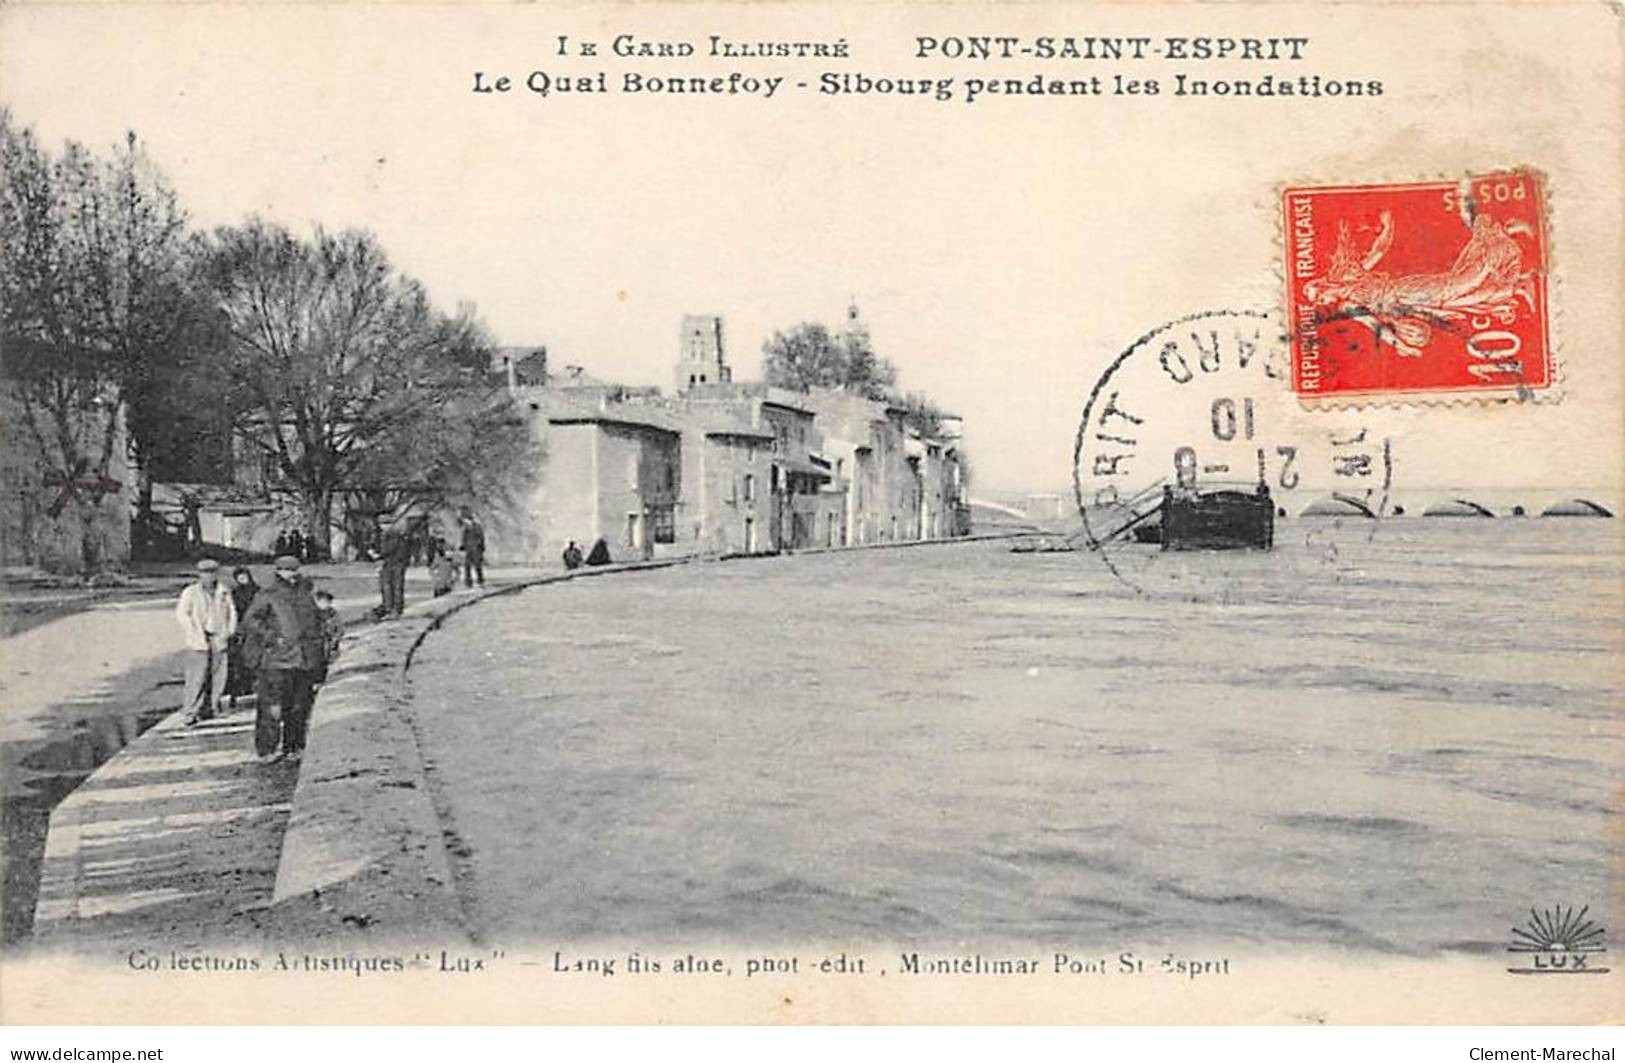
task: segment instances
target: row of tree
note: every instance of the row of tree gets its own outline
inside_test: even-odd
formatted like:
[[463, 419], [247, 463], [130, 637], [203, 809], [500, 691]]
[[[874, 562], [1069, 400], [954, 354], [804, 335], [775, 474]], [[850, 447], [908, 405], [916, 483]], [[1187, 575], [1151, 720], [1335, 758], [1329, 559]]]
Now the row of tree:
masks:
[[498, 491], [512, 463], [525, 460], [531, 437], [503, 391], [487, 382], [491, 339], [468, 305], [448, 314], [433, 306], [421, 284], [396, 270], [372, 233], [316, 230], [307, 238], [260, 219], [207, 232], [193, 231], [176, 194], [133, 133], [106, 156], [71, 142], [54, 154], [0, 109], [0, 331], [6, 379], [30, 444], [85, 526], [81, 563], [87, 571], [107, 565], [88, 526], [97, 518], [96, 483], [107, 481], [124, 434], [138, 479], [138, 522], [151, 517], [153, 480], [224, 480], [234, 473], [233, 438], [261, 453], [266, 484], [301, 512], [303, 531], [327, 551], [341, 492], [368, 499], [377, 512], [395, 514]]

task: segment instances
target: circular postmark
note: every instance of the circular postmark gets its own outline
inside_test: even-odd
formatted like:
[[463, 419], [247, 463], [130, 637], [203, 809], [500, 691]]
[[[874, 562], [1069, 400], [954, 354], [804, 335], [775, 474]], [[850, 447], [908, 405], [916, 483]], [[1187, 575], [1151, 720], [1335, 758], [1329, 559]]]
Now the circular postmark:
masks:
[[[1111, 362], [1088, 395], [1076, 436], [1073, 465], [1075, 498], [1082, 523], [1082, 544], [1102, 558], [1114, 574], [1139, 592], [1183, 579], [1182, 592], [1189, 589], [1193, 563], [1170, 565], [1162, 559], [1170, 554], [1227, 557], [1206, 567], [1212, 573], [1258, 566], [1247, 558], [1269, 550], [1290, 521], [1324, 516], [1364, 522], [1387, 516], [1393, 485], [1393, 442], [1365, 424], [1360, 410], [1306, 410], [1294, 399], [1289, 380], [1290, 342], [1276, 313], [1218, 310], [1194, 313], [1159, 326], [1136, 340]], [[1335, 556], [1326, 521], [1309, 523], [1299, 537], [1314, 548]]]

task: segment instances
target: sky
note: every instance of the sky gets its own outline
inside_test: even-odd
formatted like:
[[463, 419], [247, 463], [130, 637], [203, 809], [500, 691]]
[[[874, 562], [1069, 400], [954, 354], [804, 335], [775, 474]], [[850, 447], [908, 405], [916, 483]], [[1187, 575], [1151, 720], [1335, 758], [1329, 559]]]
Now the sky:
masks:
[[[1552, 174], [1554, 296], [1564, 381], [1560, 403], [1391, 409], [1372, 414], [1406, 441], [1414, 483], [1504, 486], [1560, 480], [1617, 491], [1621, 476], [1619, 124], [1594, 120], [1617, 109], [1620, 70], [1610, 31], [1583, 36], [1572, 22], [1505, 9], [1468, 33], [1441, 8], [1374, 19], [1358, 12], [1094, 7], [1059, 27], [1039, 9], [863, 8], [732, 7], [331, 5], [291, 7], [14, 5], [0, 12], [0, 93], [19, 119], [53, 143], [67, 136], [102, 147], [135, 128], [200, 227], [233, 223], [254, 213], [293, 226], [368, 227], [444, 307], [472, 300], [502, 344], [547, 344], [554, 365], [580, 364], [599, 377], [670, 387], [682, 314], [722, 314], [736, 379], [756, 375], [763, 339], [806, 319], [838, 324], [855, 298], [881, 354], [895, 362], [902, 383], [962, 415], [979, 482], [992, 490], [1066, 490], [1075, 430], [1089, 389], [1113, 357], [1150, 328], [1198, 309], [1276, 307], [1280, 285], [1276, 190], [1283, 181], [1435, 177], [1534, 162]], [[1311, 64], [1296, 68], [1225, 65], [1225, 76], [1321, 72], [1386, 80], [1381, 100], [1308, 103], [1077, 99], [945, 103], [914, 97], [669, 98], [471, 93], [472, 73], [644, 73], [869, 71], [873, 76], [988, 75], [996, 68], [915, 60], [913, 38], [929, 32], [1101, 32], [1223, 32], [1309, 35]], [[555, 36], [702, 40], [717, 29], [745, 37], [848, 38], [854, 58], [846, 64], [559, 59]], [[996, 67], [1000, 76], [1036, 73], [1031, 61]]]

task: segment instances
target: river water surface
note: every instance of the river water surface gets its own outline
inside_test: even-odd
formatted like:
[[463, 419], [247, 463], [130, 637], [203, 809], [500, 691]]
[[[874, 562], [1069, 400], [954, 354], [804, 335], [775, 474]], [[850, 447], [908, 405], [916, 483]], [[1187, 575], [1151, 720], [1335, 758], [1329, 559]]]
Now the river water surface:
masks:
[[1157, 577], [1150, 591], [1126, 587], [1089, 553], [1016, 555], [999, 542], [706, 563], [536, 588], [462, 612], [425, 642], [412, 670], [413, 704], [462, 860], [474, 921], [499, 939], [1030, 941], [1303, 943], [1400, 953], [1501, 950], [1531, 906], [1572, 905], [1617, 912], [1619, 882], [1608, 870], [1620, 822], [1622, 609], [1619, 529], [1613, 520], [1409, 520], [1381, 524], [1285, 521], [1270, 555], [1166, 555], [1138, 566]]

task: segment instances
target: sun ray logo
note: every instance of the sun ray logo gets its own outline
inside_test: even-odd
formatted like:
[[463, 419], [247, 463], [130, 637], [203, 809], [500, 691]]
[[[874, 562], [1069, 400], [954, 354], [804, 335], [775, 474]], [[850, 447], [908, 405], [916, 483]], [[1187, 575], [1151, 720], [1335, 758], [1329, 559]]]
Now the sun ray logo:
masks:
[[1605, 952], [1605, 928], [1588, 918], [1589, 905], [1575, 912], [1573, 908], [1556, 908], [1540, 911], [1530, 910], [1530, 919], [1525, 926], [1511, 929], [1515, 940], [1508, 947], [1508, 952], [1529, 955], [1531, 966], [1506, 968], [1511, 974], [1607, 974], [1610, 968], [1590, 965], [1596, 956]]

